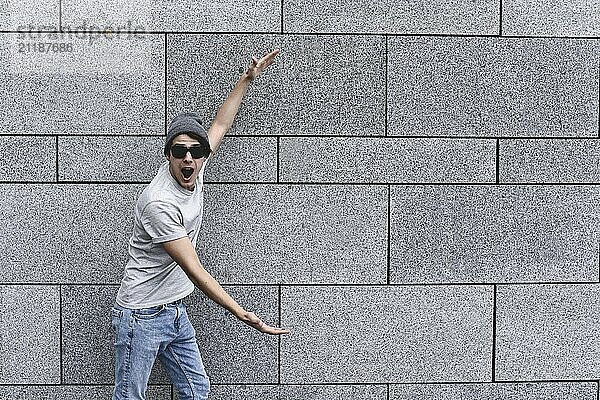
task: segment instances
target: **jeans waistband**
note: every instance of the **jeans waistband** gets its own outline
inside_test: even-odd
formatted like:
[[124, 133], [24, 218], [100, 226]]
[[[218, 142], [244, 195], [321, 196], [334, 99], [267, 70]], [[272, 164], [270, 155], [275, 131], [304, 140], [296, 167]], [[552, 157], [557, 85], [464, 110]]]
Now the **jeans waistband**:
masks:
[[[180, 299], [172, 302], [156, 305], [157, 306], [138, 308], [140, 309], [155, 308], [171, 306], [175, 306], [184, 305], [184, 299]], [[118, 309], [125, 309], [136, 310], [131, 308], [121, 306], [117, 303], [115, 301], [114, 306], [114, 307]]]

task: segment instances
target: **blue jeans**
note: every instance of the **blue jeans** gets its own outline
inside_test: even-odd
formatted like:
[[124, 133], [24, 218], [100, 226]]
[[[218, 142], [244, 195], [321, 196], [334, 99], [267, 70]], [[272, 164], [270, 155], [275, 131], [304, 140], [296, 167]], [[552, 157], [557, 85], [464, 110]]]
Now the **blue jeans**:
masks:
[[157, 357], [161, 360], [182, 400], [192, 399], [197, 400], [207, 399], [210, 386], [202, 361], [196, 339], [196, 333], [188, 318], [185, 305], [180, 301], [151, 308], [132, 310], [115, 304], [112, 309], [112, 324], [115, 334], [115, 353], [116, 357], [115, 374], [115, 388], [112, 400], [142, 400], [146, 398], [147, 385], [153, 365]]

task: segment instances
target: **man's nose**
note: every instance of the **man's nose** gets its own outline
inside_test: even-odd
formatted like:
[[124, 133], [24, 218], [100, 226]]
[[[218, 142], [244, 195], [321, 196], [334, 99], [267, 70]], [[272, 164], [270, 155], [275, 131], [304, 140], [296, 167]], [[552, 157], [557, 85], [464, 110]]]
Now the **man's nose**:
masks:
[[184, 161], [189, 161], [189, 162], [193, 161], [193, 156], [192, 158], [191, 153], [188, 149], [185, 154]]

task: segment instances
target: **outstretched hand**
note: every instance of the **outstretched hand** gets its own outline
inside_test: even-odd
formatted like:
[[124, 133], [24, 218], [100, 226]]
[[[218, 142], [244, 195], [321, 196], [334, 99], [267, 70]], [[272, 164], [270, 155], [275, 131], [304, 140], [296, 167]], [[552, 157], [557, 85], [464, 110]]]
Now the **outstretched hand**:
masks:
[[289, 330], [270, 326], [265, 323], [258, 317], [252, 312], [246, 312], [242, 320], [244, 322], [248, 325], [260, 331], [261, 332], [273, 335], [288, 334], [291, 332]]
[[272, 52], [266, 55], [259, 59], [253, 56], [251, 64], [246, 71], [247, 76], [252, 80], [262, 73], [267, 67], [273, 63], [276, 56], [281, 52], [278, 48]]

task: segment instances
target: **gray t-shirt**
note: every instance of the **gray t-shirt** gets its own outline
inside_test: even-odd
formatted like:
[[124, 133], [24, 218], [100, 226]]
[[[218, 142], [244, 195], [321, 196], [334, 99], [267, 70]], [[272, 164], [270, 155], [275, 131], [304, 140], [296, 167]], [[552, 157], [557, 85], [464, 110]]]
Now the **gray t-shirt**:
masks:
[[180, 266], [176, 264], [164, 249], [162, 243], [188, 236], [195, 248], [202, 219], [203, 199], [203, 177], [206, 160], [199, 174], [193, 191], [187, 190], [180, 186], [170, 173], [168, 161], [160, 167], [156, 176], [144, 190], [136, 203], [133, 233], [128, 246], [128, 260], [116, 301], [121, 306], [132, 309], [146, 308], [168, 303], [184, 298], [193, 292], [194, 286]]

